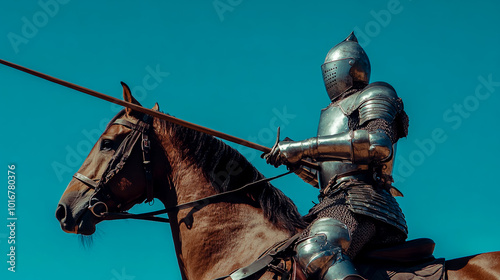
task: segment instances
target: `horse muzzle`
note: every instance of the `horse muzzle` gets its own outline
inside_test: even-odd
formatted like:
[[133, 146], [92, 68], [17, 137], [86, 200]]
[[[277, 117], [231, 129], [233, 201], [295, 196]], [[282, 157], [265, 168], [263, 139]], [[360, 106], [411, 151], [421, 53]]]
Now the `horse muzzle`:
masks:
[[99, 218], [101, 214], [105, 211], [107, 211], [107, 207], [104, 203], [100, 202], [95, 203], [92, 207], [79, 207], [75, 209], [68, 204], [60, 201], [55, 214], [56, 218], [60, 223], [61, 228], [64, 232], [69, 233], [81, 234], [86, 235], [90, 235], [94, 233], [96, 224], [102, 219]]

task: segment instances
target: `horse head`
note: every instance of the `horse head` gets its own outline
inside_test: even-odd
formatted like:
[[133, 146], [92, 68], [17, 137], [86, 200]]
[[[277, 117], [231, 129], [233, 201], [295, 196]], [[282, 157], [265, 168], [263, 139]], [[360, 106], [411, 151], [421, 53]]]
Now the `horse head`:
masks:
[[[211, 279], [230, 272], [254, 260], [270, 246], [291, 236], [304, 228], [305, 224], [292, 201], [267, 181], [242, 191], [232, 192], [247, 184], [263, 180], [264, 176], [238, 151], [212, 136], [157, 118], [152, 119], [148, 116], [126, 108], [112, 119], [61, 197], [55, 214], [65, 232], [92, 236], [101, 221], [132, 215], [125, 212], [136, 204], [158, 198], [166, 208], [169, 217], [172, 234], [181, 272], [185, 279]], [[123, 84], [125, 101], [140, 105], [132, 96], [127, 86]], [[218, 197], [209, 203], [207, 197]], [[204, 202], [194, 206], [190, 204], [196, 201]], [[236, 251], [239, 259], [231, 258]], [[223, 193], [232, 193], [225, 196], [216, 196]], [[159, 110], [156, 104], [153, 110]]]
[[[155, 150], [158, 144], [151, 130], [153, 125], [150, 117], [127, 108], [119, 113], [112, 119], [103, 133], [88, 155], [81, 167], [69, 183], [59, 202], [56, 212], [56, 217], [59, 221], [62, 229], [66, 232], [87, 235], [93, 234], [96, 228], [96, 224], [104, 220], [103, 213], [124, 212], [136, 204], [153, 199], [153, 194], [158, 197], [157, 187], [160, 182], [155, 182], [153, 178], [159, 169], [164, 170], [166, 161], [162, 159], [162, 153], [149, 154], [149, 150]], [[130, 90], [126, 84], [122, 83], [124, 100], [139, 105], [138, 101], [132, 96]], [[158, 111], [158, 103], [152, 108]], [[156, 157], [153, 160], [147, 157]]]

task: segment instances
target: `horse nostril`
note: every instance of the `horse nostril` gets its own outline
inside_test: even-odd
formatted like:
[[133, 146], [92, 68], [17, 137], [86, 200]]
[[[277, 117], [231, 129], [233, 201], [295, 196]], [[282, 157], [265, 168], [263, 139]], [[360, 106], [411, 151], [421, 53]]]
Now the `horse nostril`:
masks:
[[65, 221], [66, 215], [66, 210], [64, 206], [60, 204], [59, 204], [56, 210], [56, 212], [55, 214], [58, 221], [63, 222], [63, 218]]

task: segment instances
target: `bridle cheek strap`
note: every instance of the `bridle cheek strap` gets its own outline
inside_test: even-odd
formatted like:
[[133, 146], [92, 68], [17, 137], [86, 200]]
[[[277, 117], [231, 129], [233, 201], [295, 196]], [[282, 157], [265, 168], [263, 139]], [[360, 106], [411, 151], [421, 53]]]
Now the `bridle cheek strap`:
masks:
[[[126, 161], [129, 157], [140, 136], [141, 138], [141, 148], [143, 156], [143, 166], [145, 174], [146, 184], [146, 202], [150, 202], [154, 200], [152, 170], [150, 158], [150, 151], [151, 147], [149, 137], [149, 133], [152, 121], [152, 117], [148, 115], [144, 115], [143, 121], [139, 120], [137, 124], [132, 123], [126, 120], [118, 119], [112, 124], [119, 124], [134, 130], [126, 138], [122, 144], [118, 149], [109, 166], [107, 171], [105, 173], [105, 181], [102, 183], [105, 184], [122, 169]], [[118, 162], [115, 167], [115, 161], [119, 161]]]
[[152, 117], [148, 115], [144, 115], [143, 121], [140, 120], [135, 124], [126, 120], [120, 119], [115, 120], [112, 124], [122, 125], [133, 130], [132, 132], [127, 135], [115, 152], [100, 180], [93, 180], [78, 172], [72, 176], [77, 179], [96, 192], [102, 191], [104, 186], [123, 168], [126, 162], [140, 138], [141, 138], [141, 148], [143, 156], [143, 164], [146, 182], [146, 202], [150, 202], [154, 200], [153, 187], [153, 180], [151, 163], [150, 158], [150, 151], [151, 147], [148, 133], [149, 133], [152, 121]]
[[153, 201], [154, 197], [153, 190], [153, 179], [150, 155], [151, 146], [148, 134], [144, 133], [142, 133], [142, 139], [141, 146], [143, 154], [143, 164], [144, 172], [146, 180], [146, 188], [147, 192], [146, 197], [146, 202], [148, 203], [152, 201]]
[[134, 147], [138, 140], [140, 135], [138, 131], [133, 131], [129, 134], [128, 134], [117, 149], [114, 155], [110, 161], [107, 168], [103, 174], [101, 180], [103, 185], [107, 184], [110, 180], [112, 178], [123, 168], [126, 162], [130, 156]]

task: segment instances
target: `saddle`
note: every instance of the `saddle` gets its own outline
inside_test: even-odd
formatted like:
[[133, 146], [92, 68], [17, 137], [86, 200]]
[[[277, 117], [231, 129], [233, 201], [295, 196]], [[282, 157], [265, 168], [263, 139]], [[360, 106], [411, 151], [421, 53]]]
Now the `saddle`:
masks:
[[[372, 280], [399, 280], [422, 279], [431, 279], [433, 280], [444, 279], [444, 259], [435, 259], [433, 255], [435, 244], [430, 238], [419, 238], [392, 247], [373, 250], [362, 253], [356, 257], [354, 263], [360, 274]], [[274, 272], [276, 275], [275, 279], [286, 280], [308, 280], [293, 257], [294, 255], [293, 248], [300, 234], [298, 234], [271, 247], [254, 262], [246, 267], [241, 268], [226, 276], [217, 279], [215, 280], [224, 279], [242, 280], [270, 271]]]
[[372, 280], [414, 280], [418, 279], [435, 280], [439, 280], [446, 279], [445, 270], [444, 266], [445, 262], [444, 258], [435, 259], [433, 255], [435, 244], [431, 239], [424, 238], [411, 240], [397, 246], [370, 251], [361, 254], [355, 259], [354, 263], [360, 274]]
[[[431, 280], [443, 279], [444, 273], [444, 259], [435, 259], [433, 255], [435, 244], [431, 239], [426, 238], [414, 239], [392, 247], [364, 252], [357, 256], [354, 263], [359, 272], [371, 280], [388, 279], [394, 280], [419, 279], [433, 279]], [[276, 275], [276, 279], [285, 280], [305, 280], [307, 279], [293, 257], [294, 253], [293, 248], [301, 233], [277, 244], [270, 248], [253, 263], [248, 266], [239, 269], [227, 276], [216, 279], [226, 279], [241, 280], [246, 279], [257, 274], [262, 274], [267, 271], [273, 271]]]

